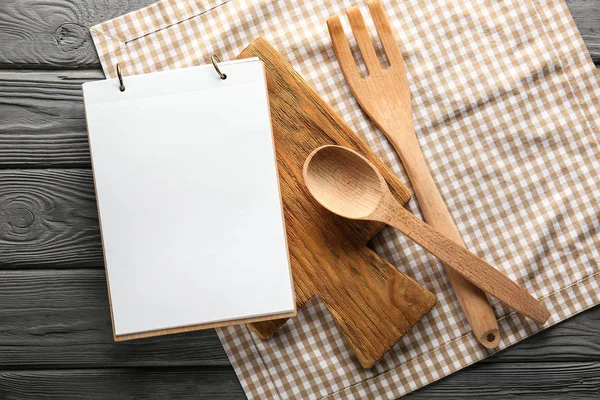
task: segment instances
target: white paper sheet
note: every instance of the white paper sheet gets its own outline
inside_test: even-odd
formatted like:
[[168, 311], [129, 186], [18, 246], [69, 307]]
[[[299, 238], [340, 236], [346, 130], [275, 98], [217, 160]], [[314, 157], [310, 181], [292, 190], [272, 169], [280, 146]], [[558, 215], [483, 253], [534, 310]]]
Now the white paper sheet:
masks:
[[120, 93], [117, 79], [85, 83], [83, 89], [115, 333], [121, 335], [237, 319], [293, 312], [295, 308], [269, 115], [267, 92], [262, 63], [256, 58], [219, 64], [228, 79], [221, 80], [211, 65], [128, 77], [124, 77], [126, 90]]

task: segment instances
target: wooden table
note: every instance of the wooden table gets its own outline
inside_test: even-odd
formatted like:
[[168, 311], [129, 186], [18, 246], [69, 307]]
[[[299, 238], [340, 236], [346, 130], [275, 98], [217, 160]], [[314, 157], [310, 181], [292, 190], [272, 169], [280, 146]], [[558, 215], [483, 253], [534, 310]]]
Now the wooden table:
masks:
[[[0, 399], [43, 397], [60, 399], [77, 397], [105, 399], [110, 398], [244, 398], [244, 394], [214, 330], [115, 344], [112, 339], [103, 265], [80, 86], [84, 81], [103, 78], [87, 28], [94, 24], [149, 4], [155, 0], [1, 0], [0, 9]], [[600, 398], [600, 307], [588, 311], [484, 361], [409, 395], [406, 399], [452, 398], [501, 399], [512, 396], [529, 399]], [[569, 7], [595, 61], [600, 62], [600, 0], [569, 0]]]

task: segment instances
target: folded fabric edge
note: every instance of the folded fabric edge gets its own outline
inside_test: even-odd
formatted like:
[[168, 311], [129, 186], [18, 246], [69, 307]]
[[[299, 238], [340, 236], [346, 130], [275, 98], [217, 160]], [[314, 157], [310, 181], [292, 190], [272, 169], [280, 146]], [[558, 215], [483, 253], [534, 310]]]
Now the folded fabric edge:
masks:
[[[568, 32], [577, 43], [579, 47], [585, 50], [579, 54], [574, 54], [574, 49], [571, 48], [567, 49], [561, 47], [552, 41], [550, 43], [561, 64], [565, 64], [565, 70], [570, 77], [576, 71], [580, 71], [580, 75], [585, 75], [578, 82], [574, 82], [573, 79], [569, 79], [569, 84], [574, 94], [574, 98], [578, 103], [585, 117], [589, 123], [596, 136], [596, 139], [600, 141], [600, 129], [597, 123], [598, 119], [593, 117], [594, 111], [600, 104], [600, 73], [596, 67], [581, 35], [564, 0], [546, 0], [549, 2], [554, 1], [557, 3], [546, 7], [544, 10], [540, 0], [530, 0], [533, 4], [539, 19], [544, 30], [550, 39], [552, 33], [561, 34], [557, 24], [552, 24], [548, 16], [544, 11], [549, 12], [554, 16], [558, 16], [562, 13], [566, 20], [565, 23], [570, 29]], [[583, 88], [580, 83], [584, 84]], [[571, 59], [571, 63], [567, 58]], [[566, 35], [566, 32], [561, 35]]]
[[[162, 0], [153, 4], [92, 26], [90, 32], [104, 72], [107, 78], [116, 78], [116, 63], [123, 63], [124, 72], [130, 71], [130, 62], [124, 54], [127, 50], [127, 44], [147, 35], [152, 34], [203, 14], [211, 12], [234, 0], [216, 0], [198, 2], [193, 0], [184, 1]], [[106, 61], [110, 57], [110, 64]]]

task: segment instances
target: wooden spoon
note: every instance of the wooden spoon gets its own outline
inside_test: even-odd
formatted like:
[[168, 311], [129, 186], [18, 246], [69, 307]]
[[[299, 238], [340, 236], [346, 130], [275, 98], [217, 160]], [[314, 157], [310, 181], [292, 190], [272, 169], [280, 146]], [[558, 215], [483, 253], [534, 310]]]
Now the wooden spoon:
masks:
[[303, 172], [305, 182], [310, 192], [319, 203], [330, 211], [343, 217], [352, 219], [380, 221], [396, 228], [478, 287], [508, 306], [539, 323], [544, 323], [549, 317], [549, 310], [521, 287], [481, 259], [442, 234], [412, 214], [399, 204], [392, 195], [382, 175], [371, 162], [353, 150], [339, 146], [323, 146], [312, 152], [305, 161]]

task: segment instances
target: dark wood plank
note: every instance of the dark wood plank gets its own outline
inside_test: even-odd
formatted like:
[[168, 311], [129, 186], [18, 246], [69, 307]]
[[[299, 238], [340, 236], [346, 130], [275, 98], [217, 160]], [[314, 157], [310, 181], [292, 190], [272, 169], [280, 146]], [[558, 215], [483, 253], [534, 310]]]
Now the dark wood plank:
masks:
[[[195, 367], [182, 369], [112, 369], [62, 370], [0, 371], [0, 398], [8, 400], [39, 398], [50, 399], [81, 398], [90, 399], [207, 399], [241, 399], [246, 398], [232, 368], [216, 368], [208, 369]], [[434, 383], [403, 398], [408, 400], [425, 399], [494, 399], [503, 400], [510, 398], [533, 400], [544, 400], [557, 399], [566, 400], [599, 398], [600, 394], [600, 363], [553, 363], [541, 365], [536, 363], [491, 364], [468, 368], [438, 382]]]
[[118, 399], [123, 400], [132, 399], [245, 399], [245, 396], [233, 370], [229, 368], [146, 369], [70, 370], [42, 371], [0, 371], [0, 399], [7, 400], [45, 399], [50, 400], [78, 399], [95, 400]]
[[596, 64], [600, 63], [600, 1], [594, 0], [565, 0], [581, 35], [592, 58]]
[[102, 71], [63, 71], [59, 72], [0, 72], [0, 160], [0, 168], [91, 167], [81, 87], [82, 83], [91, 80], [103, 79]]
[[228, 366], [229, 362], [214, 330], [207, 330], [117, 343], [113, 341], [104, 270], [30, 271], [7, 271], [0, 273], [0, 370], [5, 368], [48, 367], [82, 367], [86, 368], [148, 366]]
[[[0, 274], [0, 368], [49, 367], [123, 367], [127, 366], [228, 365], [228, 360], [215, 332], [211, 330], [115, 343], [112, 337], [104, 270], [49, 270], [5, 271]], [[507, 363], [524, 361], [537, 362], [580, 362], [600, 360], [600, 306], [559, 324], [555, 327], [526, 340], [485, 361], [487, 363]]]
[[545, 400], [558, 399], [563, 400], [586, 399], [600, 399], [600, 362], [589, 363], [545, 363], [480, 364], [470, 367], [421, 389], [403, 398], [407, 400], [428, 399], [484, 399], [489, 400], [496, 399], [501, 400], [512, 399]]
[[[152, 3], [156, 0], [45, 0], [3, 0], [0, 4], [0, 67], [9, 68], [19, 67], [36, 68], [97, 67], [99, 63], [89, 32], [88, 27]], [[599, 5], [597, 1], [585, 0], [566, 0], [569, 8], [594, 59], [600, 60], [600, 32], [597, 28], [600, 23]]]
[[0, 67], [9, 68], [19, 67], [38, 68], [55, 68], [100, 66], [89, 31], [93, 25], [154, 3], [154, 0], [4, 0], [0, 4]]
[[92, 175], [91, 170], [0, 170], [0, 268], [47, 266], [64, 267], [103, 267], [103, 260]]

